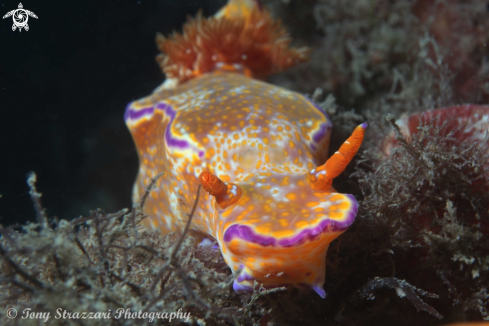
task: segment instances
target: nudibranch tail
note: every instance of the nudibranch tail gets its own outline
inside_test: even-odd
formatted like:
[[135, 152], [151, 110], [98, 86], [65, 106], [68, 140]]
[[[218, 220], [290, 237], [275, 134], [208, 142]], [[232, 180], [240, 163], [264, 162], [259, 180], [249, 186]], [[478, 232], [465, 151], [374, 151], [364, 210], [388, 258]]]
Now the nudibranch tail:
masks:
[[224, 182], [215, 175], [207, 171], [203, 171], [199, 176], [199, 180], [203, 187], [210, 195], [215, 197], [216, 201], [220, 208], [224, 209], [232, 205], [238, 201], [241, 195], [241, 188], [237, 185]]
[[285, 30], [278, 21], [273, 19], [268, 11], [259, 7], [256, 1], [250, 0], [230, 0], [228, 4], [213, 17], [206, 19], [200, 15], [190, 20], [184, 27], [183, 35], [175, 33], [169, 39], [158, 33], [156, 40], [157, 45], [162, 53], [155, 58], [170, 81], [169, 85], [176, 85], [208, 72], [219, 70], [232, 70], [257, 78], [264, 78], [273, 73], [279, 72], [306, 60], [309, 52], [306, 48], [294, 48], [288, 47], [291, 41]]
[[314, 169], [309, 172], [309, 180], [313, 189], [324, 191], [329, 191], [331, 188], [333, 179], [339, 176], [345, 169], [355, 155], [362, 143], [366, 129], [369, 125], [367, 123], [363, 123], [355, 128], [352, 134], [342, 145], [339, 150], [330, 157], [325, 164]]

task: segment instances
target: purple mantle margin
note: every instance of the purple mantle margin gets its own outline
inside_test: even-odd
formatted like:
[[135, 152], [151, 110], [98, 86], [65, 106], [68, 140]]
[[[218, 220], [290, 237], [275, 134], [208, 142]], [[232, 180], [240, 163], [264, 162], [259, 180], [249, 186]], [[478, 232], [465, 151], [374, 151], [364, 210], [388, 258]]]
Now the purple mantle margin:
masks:
[[[189, 148], [190, 146], [188, 142], [184, 140], [179, 139], [173, 136], [171, 132], [171, 126], [176, 116], [176, 112], [170, 104], [160, 102], [154, 107], [147, 107], [139, 110], [135, 110], [131, 108], [131, 102], [127, 107], [124, 116], [125, 121], [130, 120], [128, 119], [135, 120], [139, 119], [143, 116], [149, 114], [153, 114], [155, 109], [162, 111], [170, 118], [170, 121], [166, 128], [165, 133], [165, 139], [169, 147], [176, 147], [182, 149]], [[203, 157], [204, 153], [203, 151], [199, 151], [199, 157]]]
[[127, 105], [126, 110], [124, 116], [124, 120], [126, 121], [130, 119], [135, 120], [139, 119], [143, 116], [149, 114], [153, 114], [154, 110], [154, 107], [147, 107], [136, 111], [131, 108], [131, 103]]
[[[309, 97], [305, 96], [305, 99], [311, 104], [326, 118], [327, 122], [325, 123], [321, 123], [320, 126], [319, 130], [312, 136], [313, 140], [316, 144], [320, 142], [324, 137], [327, 133], [328, 129], [330, 130], [332, 128], [332, 124], [331, 120], [326, 112], [321, 108], [313, 101]], [[316, 150], [316, 145], [314, 144], [310, 144], [311, 149]]]
[[165, 138], [168, 145], [168, 146], [172, 147], [185, 148], [189, 147], [189, 146], [188, 142], [184, 140], [180, 140], [174, 137], [171, 133], [171, 126], [176, 116], [176, 111], [169, 105], [165, 103], [159, 103], [156, 108], [162, 111], [163, 111], [170, 117], [170, 121], [166, 128], [165, 134]]
[[313, 136], [313, 140], [317, 143], [319, 143], [326, 134], [329, 127], [330, 128], [331, 128], [331, 124], [323, 123], [321, 124], [320, 125], [320, 130], [316, 132]]
[[298, 235], [287, 238], [281, 239], [280, 240], [274, 237], [268, 236], [262, 236], [254, 232], [252, 228], [246, 225], [234, 224], [227, 229], [224, 234], [224, 241], [229, 242], [235, 238], [239, 238], [248, 242], [256, 243], [265, 246], [289, 247], [300, 244], [308, 240], [312, 240], [324, 232], [340, 232], [345, 230], [354, 222], [358, 209], [358, 204], [353, 195], [347, 195], [352, 201], [352, 207], [348, 213], [348, 215], [344, 221], [340, 222], [329, 219], [323, 221], [314, 227], [308, 228], [300, 232]]

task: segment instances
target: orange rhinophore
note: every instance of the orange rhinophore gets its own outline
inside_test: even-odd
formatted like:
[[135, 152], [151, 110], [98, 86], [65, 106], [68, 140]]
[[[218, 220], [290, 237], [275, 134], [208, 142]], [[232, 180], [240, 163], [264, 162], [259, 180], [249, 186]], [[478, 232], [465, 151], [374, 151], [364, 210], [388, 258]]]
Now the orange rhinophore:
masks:
[[322, 165], [310, 171], [309, 178], [312, 187], [316, 190], [327, 191], [331, 189], [333, 179], [340, 175], [345, 169], [361, 146], [368, 123], [364, 123], [356, 127], [352, 135], [342, 145], [339, 150]]
[[225, 183], [216, 176], [212, 174], [208, 171], [204, 171], [200, 174], [199, 178], [203, 188], [206, 191], [211, 195], [213, 196], [217, 196], [225, 194], [227, 190], [227, 187]]
[[216, 16], [206, 19], [199, 15], [184, 26], [184, 33], [167, 38], [158, 35], [157, 42], [163, 53], [157, 59], [168, 79], [149, 96], [129, 104], [126, 111], [125, 120], [136, 144], [140, 161], [140, 167], [133, 193], [133, 201], [138, 202], [150, 178], [164, 171], [164, 175], [146, 200], [145, 213], [149, 216], [142, 221], [146, 226], [169, 232], [184, 229], [200, 183], [206, 191], [197, 201], [191, 228], [216, 240], [227, 264], [237, 276], [233, 284], [236, 291], [252, 291], [255, 280], [267, 288], [292, 285], [302, 290], [313, 290], [324, 298], [325, 264], [328, 245], [352, 224], [357, 213], [358, 203], [352, 195], [338, 193], [332, 186], [332, 180], [342, 172], [360, 146], [366, 124], [359, 126], [341, 148], [328, 160], [328, 148], [332, 124], [326, 113], [306, 97], [298, 93], [257, 80], [306, 60], [307, 49], [290, 47], [290, 40], [282, 26], [253, 0], [231, 0]]
[[215, 197], [218, 205], [223, 209], [228, 207], [235, 203], [239, 200], [241, 194], [241, 190], [239, 186], [232, 184], [228, 184], [224, 182], [216, 176], [207, 171], [204, 171], [200, 174], [199, 179], [205, 191], [207, 191], [210, 195]]

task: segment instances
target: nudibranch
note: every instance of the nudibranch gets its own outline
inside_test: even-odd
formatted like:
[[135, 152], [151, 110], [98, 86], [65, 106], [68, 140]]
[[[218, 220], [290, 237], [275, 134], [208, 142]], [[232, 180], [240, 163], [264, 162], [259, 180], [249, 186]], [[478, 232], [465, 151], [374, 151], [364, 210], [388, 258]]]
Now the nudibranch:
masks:
[[191, 225], [192, 229], [216, 240], [226, 262], [234, 273], [240, 272], [234, 283], [235, 291], [252, 291], [255, 280], [269, 288], [291, 284], [300, 289], [312, 289], [324, 298], [325, 258], [329, 244], [352, 224], [357, 213], [358, 203], [352, 195], [336, 193], [331, 181], [342, 172], [360, 147], [367, 124], [360, 125], [334, 155], [326, 161], [332, 124], [327, 115], [303, 95], [260, 81], [268, 75], [306, 60], [308, 50], [289, 47], [290, 40], [282, 26], [252, 0], [232, 0], [211, 19], [197, 18], [184, 25], [184, 35], [176, 34], [172, 38], [157, 37], [157, 44], [164, 54], [156, 57], [168, 79], [149, 96], [129, 104], [124, 115], [136, 145], [140, 161], [140, 166], [132, 198], [137, 203], [151, 177], [161, 172], [166, 172], [146, 201], [145, 212], [149, 217], [145, 221], [147, 226], [167, 232], [182, 230], [185, 226], [200, 182], [206, 193], [199, 200]]

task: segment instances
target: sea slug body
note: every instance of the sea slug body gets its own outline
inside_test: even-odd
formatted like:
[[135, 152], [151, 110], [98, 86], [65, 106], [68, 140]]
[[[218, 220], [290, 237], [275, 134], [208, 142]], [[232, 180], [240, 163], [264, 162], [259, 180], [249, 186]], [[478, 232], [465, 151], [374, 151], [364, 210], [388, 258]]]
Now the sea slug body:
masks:
[[329, 244], [352, 224], [359, 206], [353, 196], [337, 193], [332, 186], [332, 180], [342, 172], [360, 147], [367, 124], [362, 124], [332, 157], [326, 160], [332, 124], [327, 115], [302, 95], [258, 80], [306, 59], [306, 50], [288, 47], [289, 40], [281, 26], [251, 0], [231, 0], [215, 17], [205, 20], [199, 17], [184, 26], [184, 36], [176, 34], [172, 39], [158, 38], [158, 45], [166, 54], [157, 58], [167, 76], [166, 82], [147, 97], [129, 104], [125, 114], [125, 120], [136, 144], [140, 161], [139, 173], [134, 187], [133, 200], [138, 201], [151, 177], [161, 172], [166, 172], [146, 202], [146, 225], [167, 232], [183, 230], [200, 182], [205, 192], [200, 198], [191, 226], [193, 230], [216, 239], [225, 260], [234, 273], [241, 271], [234, 284], [235, 291], [252, 291], [255, 280], [269, 287], [288, 285], [312, 289], [324, 298], [325, 258]]

